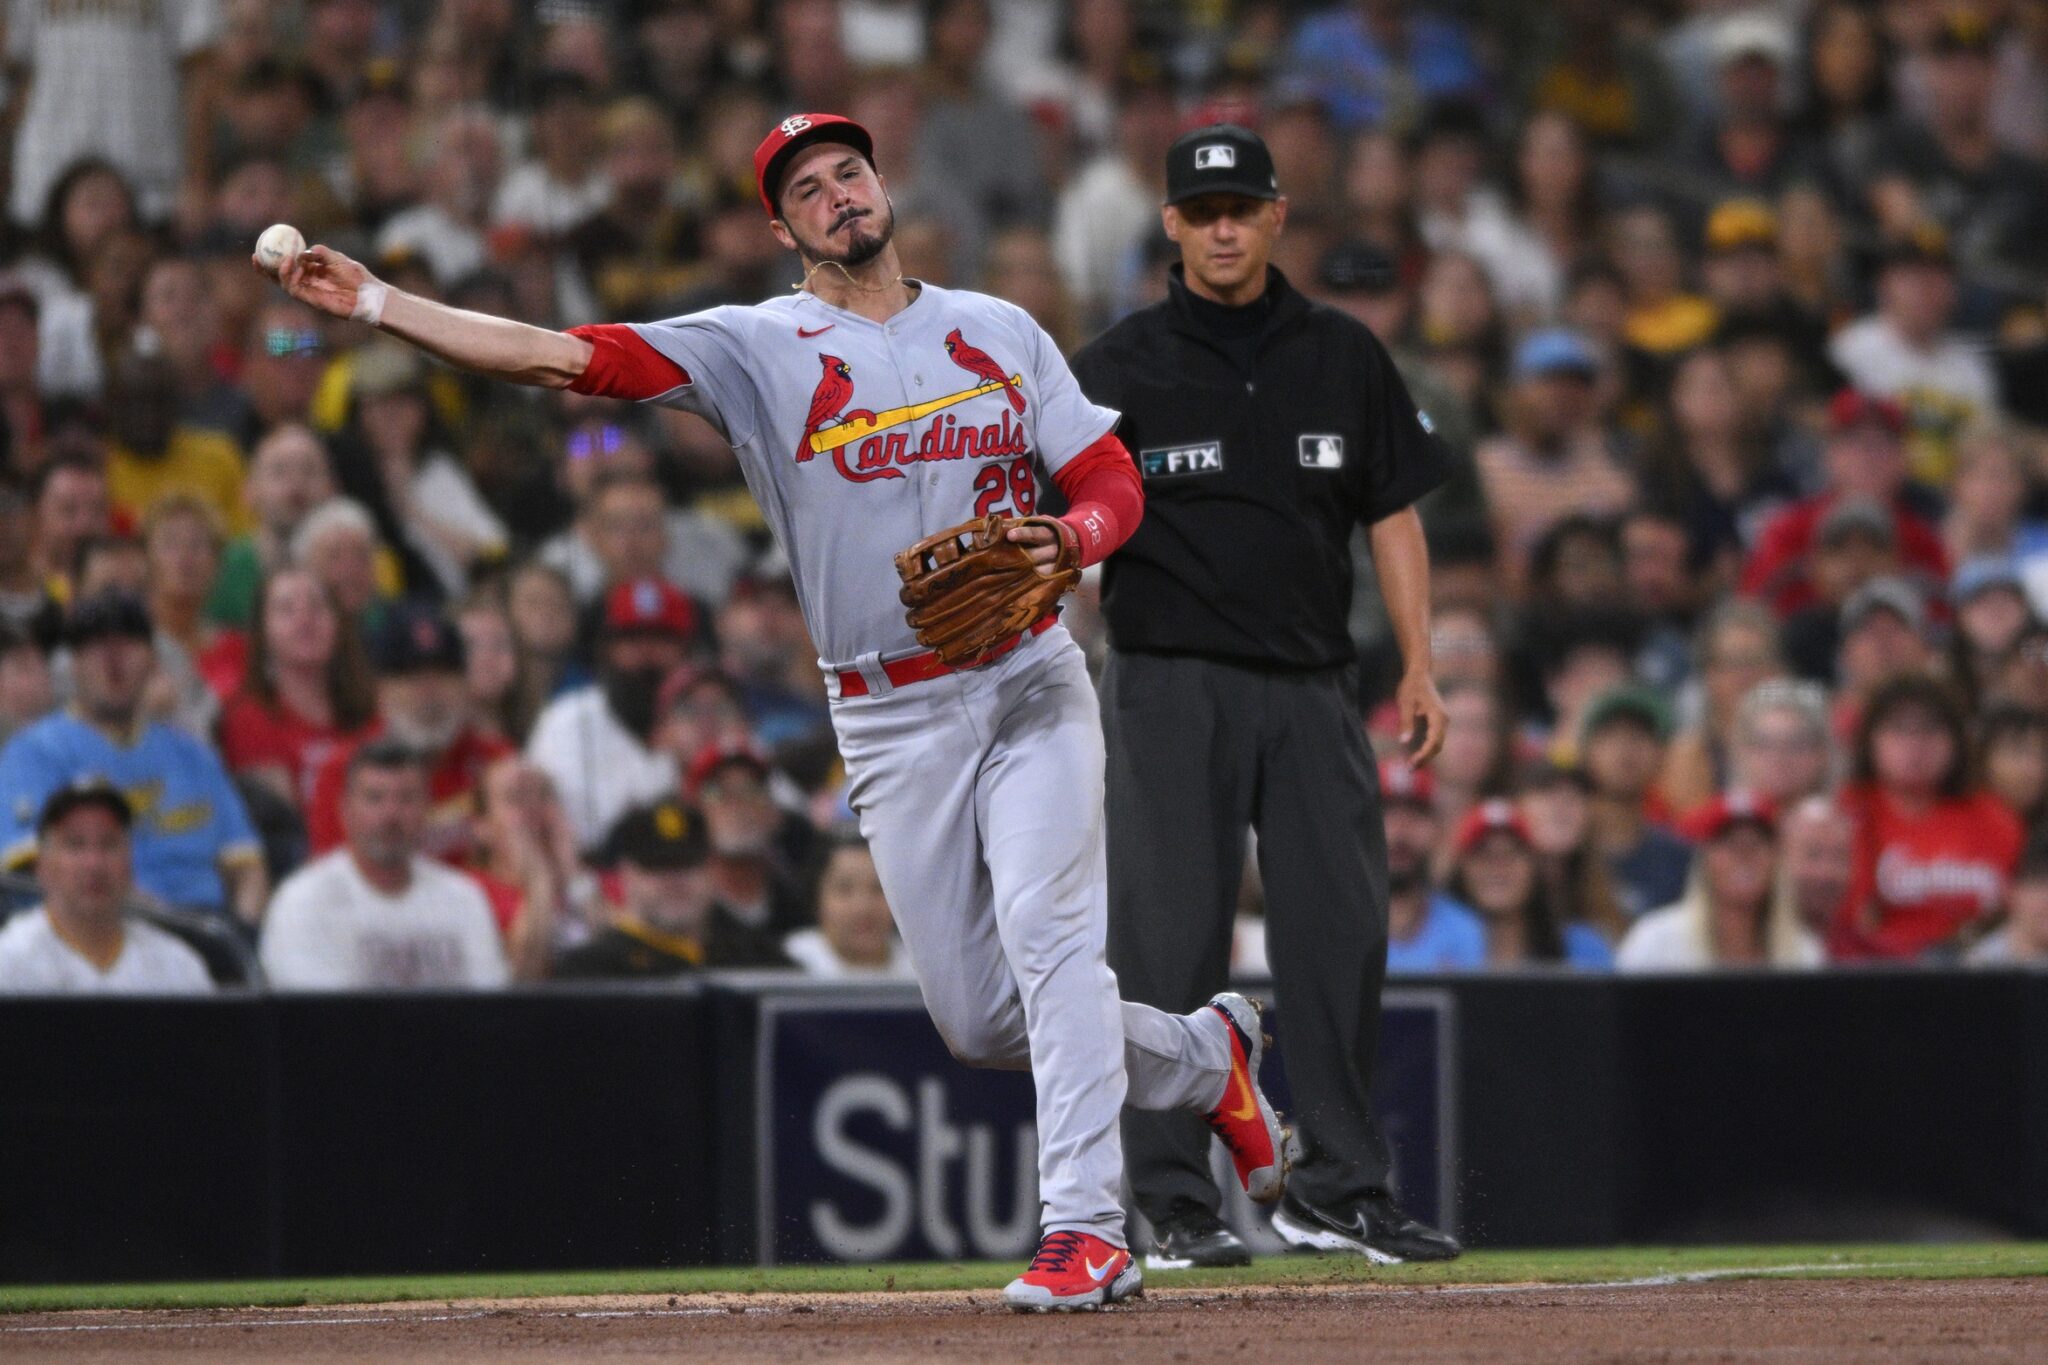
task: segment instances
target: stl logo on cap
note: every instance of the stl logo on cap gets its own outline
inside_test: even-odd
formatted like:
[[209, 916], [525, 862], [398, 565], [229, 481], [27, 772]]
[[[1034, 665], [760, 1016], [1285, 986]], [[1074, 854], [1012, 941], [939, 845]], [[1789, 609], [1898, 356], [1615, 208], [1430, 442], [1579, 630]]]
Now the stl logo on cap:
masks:
[[778, 126], [780, 132], [786, 137], [792, 137], [810, 128], [813, 122], [805, 115], [794, 115], [782, 121]]
[[1205, 145], [1197, 148], [1195, 154], [1195, 167], [1199, 170], [1233, 168], [1236, 163], [1236, 155], [1234, 146], [1218, 143]]

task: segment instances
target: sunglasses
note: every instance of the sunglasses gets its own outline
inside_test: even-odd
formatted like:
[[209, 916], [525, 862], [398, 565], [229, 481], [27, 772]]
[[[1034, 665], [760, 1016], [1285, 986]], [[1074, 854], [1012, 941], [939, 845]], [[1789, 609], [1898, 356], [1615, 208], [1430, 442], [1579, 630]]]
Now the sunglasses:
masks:
[[278, 328], [265, 331], [265, 348], [268, 355], [277, 358], [291, 358], [311, 354], [323, 348], [321, 338], [316, 331]]

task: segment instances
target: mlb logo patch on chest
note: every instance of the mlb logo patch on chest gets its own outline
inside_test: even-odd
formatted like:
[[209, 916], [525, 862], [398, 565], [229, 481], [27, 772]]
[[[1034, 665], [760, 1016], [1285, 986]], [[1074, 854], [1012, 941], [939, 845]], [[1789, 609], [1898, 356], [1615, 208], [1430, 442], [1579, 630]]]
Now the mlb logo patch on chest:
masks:
[[1220, 441], [1174, 447], [1142, 449], [1138, 454], [1142, 474], [1148, 479], [1200, 474], [1222, 473], [1224, 467]]
[[1303, 467], [1323, 469], [1340, 469], [1344, 463], [1344, 440], [1341, 435], [1327, 434], [1303, 434], [1298, 437], [1299, 461]]

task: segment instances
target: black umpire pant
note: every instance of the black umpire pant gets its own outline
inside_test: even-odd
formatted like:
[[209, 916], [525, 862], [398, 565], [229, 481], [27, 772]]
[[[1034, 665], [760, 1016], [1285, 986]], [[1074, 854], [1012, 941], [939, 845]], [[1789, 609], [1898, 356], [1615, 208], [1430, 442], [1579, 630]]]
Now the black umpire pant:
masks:
[[[1100, 683], [1107, 755], [1108, 949], [1123, 998], [1178, 1012], [1192, 1011], [1227, 985], [1234, 915], [1248, 827], [1255, 830], [1266, 901], [1268, 950], [1281, 1012], [1282, 1052], [1304, 1154], [1289, 1188], [1311, 1205], [1328, 1207], [1388, 1186], [1389, 1153], [1367, 1098], [1377, 1043], [1388, 937], [1386, 850], [1374, 765], [1356, 709], [1356, 666], [1300, 671], [1265, 669], [1191, 656], [1111, 651]], [[1208, 1166], [1209, 1131], [1198, 1115], [1125, 1110], [1122, 1122], [1128, 1171], [1140, 1210], [1156, 1223], [1185, 1198], [1215, 1212], [1220, 1200]]]

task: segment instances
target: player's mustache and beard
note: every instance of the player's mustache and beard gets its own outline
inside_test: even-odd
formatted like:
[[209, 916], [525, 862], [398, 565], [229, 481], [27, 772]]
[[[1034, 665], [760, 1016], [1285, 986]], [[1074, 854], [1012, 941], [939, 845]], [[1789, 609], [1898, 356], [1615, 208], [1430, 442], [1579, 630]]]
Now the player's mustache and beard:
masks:
[[[877, 258], [892, 240], [896, 224], [892, 201], [885, 196], [881, 210], [849, 208], [841, 212], [827, 231], [825, 243], [798, 242], [800, 257], [808, 269], [829, 263], [851, 271]], [[847, 229], [844, 246], [835, 248], [829, 244], [843, 227]]]

